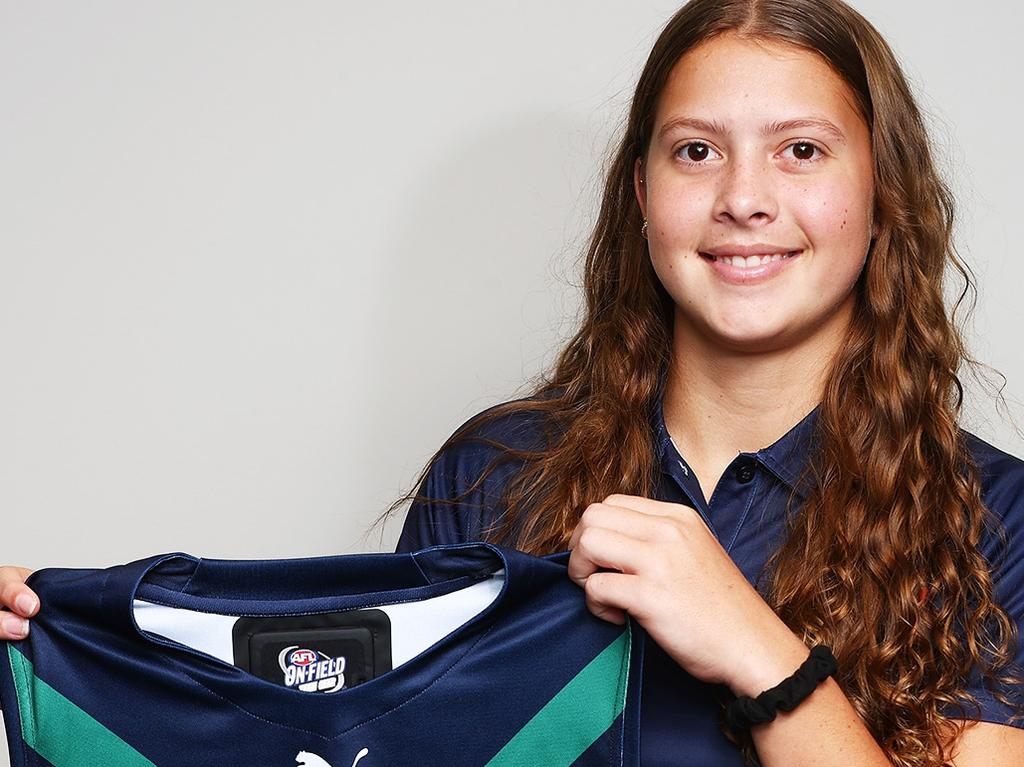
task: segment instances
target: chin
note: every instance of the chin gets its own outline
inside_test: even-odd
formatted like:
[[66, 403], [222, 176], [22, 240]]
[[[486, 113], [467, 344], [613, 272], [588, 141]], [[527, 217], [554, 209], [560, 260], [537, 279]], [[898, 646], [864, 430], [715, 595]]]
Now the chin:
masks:
[[712, 334], [717, 344], [735, 351], [748, 352], [764, 352], [779, 349], [786, 345], [788, 335], [784, 326], [772, 327], [766, 327], [762, 322], [756, 325], [711, 328]]

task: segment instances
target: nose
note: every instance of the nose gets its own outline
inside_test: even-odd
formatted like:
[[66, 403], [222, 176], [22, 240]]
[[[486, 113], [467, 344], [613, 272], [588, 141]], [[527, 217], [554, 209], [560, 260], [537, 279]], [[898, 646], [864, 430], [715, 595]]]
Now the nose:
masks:
[[731, 159], [719, 175], [719, 185], [715, 202], [714, 215], [717, 221], [744, 225], [762, 225], [774, 220], [777, 214], [777, 203], [771, 166], [764, 159], [751, 156], [745, 156]]

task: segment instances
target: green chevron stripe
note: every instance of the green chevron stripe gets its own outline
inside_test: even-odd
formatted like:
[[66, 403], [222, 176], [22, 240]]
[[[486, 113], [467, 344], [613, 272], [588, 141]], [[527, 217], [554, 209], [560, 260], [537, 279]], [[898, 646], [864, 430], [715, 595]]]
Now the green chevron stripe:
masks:
[[631, 647], [629, 627], [571, 680], [487, 763], [486, 767], [511, 767], [517, 765], [544, 765], [548, 767], [568, 767], [612, 725], [625, 706]]
[[55, 767], [156, 767], [126, 742], [34, 674], [33, 664], [21, 653], [8, 643], [8, 653], [17, 696], [22, 738], [34, 750]]

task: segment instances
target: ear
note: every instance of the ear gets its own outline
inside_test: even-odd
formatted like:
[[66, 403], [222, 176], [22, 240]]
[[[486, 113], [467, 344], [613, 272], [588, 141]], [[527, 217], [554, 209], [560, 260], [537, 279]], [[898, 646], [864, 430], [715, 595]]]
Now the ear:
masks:
[[648, 217], [647, 216], [646, 210], [647, 206], [646, 194], [647, 194], [644, 169], [643, 166], [642, 158], [638, 157], [635, 162], [634, 169], [634, 188], [636, 196], [644, 218]]

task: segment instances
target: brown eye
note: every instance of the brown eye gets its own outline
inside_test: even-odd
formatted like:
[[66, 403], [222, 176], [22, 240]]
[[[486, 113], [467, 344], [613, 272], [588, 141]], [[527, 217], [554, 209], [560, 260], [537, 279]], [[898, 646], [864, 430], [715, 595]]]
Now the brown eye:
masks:
[[[812, 141], [796, 141], [785, 147], [788, 150], [793, 150], [793, 159], [796, 160], [798, 165], [805, 165], [809, 163], [817, 163], [824, 157], [824, 153], [818, 145]], [[816, 158], [813, 156], [816, 151], [821, 156]]]
[[819, 149], [815, 144], [808, 142], [797, 142], [789, 146], [793, 149], [793, 157], [799, 161], [810, 161], [814, 159], [814, 153]]
[[686, 158], [695, 162], [701, 162], [707, 158], [708, 149], [707, 145], [696, 143], [691, 143], [685, 147]]
[[709, 153], [713, 151], [709, 145], [703, 142], [693, 141], [683, 145], [676, 150], [676, 155], [685, 163], [691, 165], [703, 164], [709, 157]]

